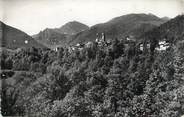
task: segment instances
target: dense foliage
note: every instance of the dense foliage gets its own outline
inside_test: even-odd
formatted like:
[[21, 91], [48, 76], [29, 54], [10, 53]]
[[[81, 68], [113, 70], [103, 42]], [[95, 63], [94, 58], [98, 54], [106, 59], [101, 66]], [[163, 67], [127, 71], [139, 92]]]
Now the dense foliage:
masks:
[[43, 50], [34, 48], [24, 49], [15, 53], [2, 53], [1, 66], [4, 72], [1, 73], [2, 83], [2, 89], [1, 94], [2, 100], [1, 107], [2, 114], [7, 116], [18, 115], [40, 116], [51, 117], [132, 117], [178, 117], [184, 114], [184, 65], [184, 42], [181, 41], [164, 51], [160, 51], [154, 50], [154, 55], [149, 51], [145, 52], [140, 50], [137, 46], [138, 45], [130, 43], [127, 47], [125, 41], [115, 39], [110, 46], [99, 46], [94, 42], [92, 46], [83, 48], [83, 50], [76, 50], [70, 53], [67, 48], [60, 48], [58, 52], [50, 50]]

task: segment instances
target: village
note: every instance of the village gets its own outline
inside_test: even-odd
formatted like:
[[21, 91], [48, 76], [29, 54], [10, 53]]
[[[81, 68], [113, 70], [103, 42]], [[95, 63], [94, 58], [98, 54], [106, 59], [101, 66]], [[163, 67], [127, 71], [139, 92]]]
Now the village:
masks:
[[[97, 33], [96, 36], [96, 38], [94, 42], [90, 41], [85, 43], [78, 43], [75, 45], [73, 45], [66, 48], [68, 49], [69, 53], [73, 53], [72, 52], [77, 50], [80, 51], [84, 49], [85, 48], [89, 48], [93, 46], [93, 44], [97, 44], [95, 45], [102, 48], [109, 46], [110, 44], [111, 46], [112, 40], [107, 40], [106, 35], [105, 33]], [[141, 51], [143, 51], [145, 49], [150, 49], [150, 42], [148, 42], [145, 44], [142, 43], [144, 42], [137, 41], [135, 37], [131, 35], [128, 36], [124, 39], [119, 39], [119, 40], [124, 42], [125, 49], [129, 47], [131, 45], [136, 45], [135, 47], [139, 49]], [[159, 41], [157, 46], [156, 46], [155, 50], [159, 51], [163, 51], [170, 47], [170, 44], [165, 40], [167, 39], [162, 39], [164, 40]], [[58, 46], [53, 49], [53, 50], [57, 52], [61, 46]]]

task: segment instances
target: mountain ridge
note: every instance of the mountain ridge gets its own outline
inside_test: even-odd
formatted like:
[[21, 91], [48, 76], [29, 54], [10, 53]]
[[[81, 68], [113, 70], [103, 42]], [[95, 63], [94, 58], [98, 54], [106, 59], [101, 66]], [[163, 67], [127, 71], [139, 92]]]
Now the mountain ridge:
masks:
[[43, 43], [47, 46], [51, 47], [52, 49], [52, 46], [61, 45], [63, 45], [64, 46], [69, 36], [73, 35], [89, 28], [88, 26], [79, 22], [75, 21], [70, 21], [72, 22], [69, 22], [65, 24], [59, 28], [47, 28], [35, 35], [32, 37], [34, 38], [39, 42]]
[[144, 33], [166, 22], [164, 19], [163, 21], [163, 19], [151, 14], [129, 14], [121, 16], [112, 19], [107, 22], [99, 24], [97, 24], [89, 28], [89, 29], [72, 36], [70, 39], [70, 41], [68, 43], [71, 45], [88, 41], [94, 41], [96, 37], [96, 33], [106, 33], [107, 40], [108, 39], [120, 38], [124, 38], [127, 36], [132, 35], [136, 37], [138, 37]]
[[173, 43], [174, 41], [174, 43], [178, 40], [184, 39], [184, 15], [179, 15], [174, 18], [161, 25], [160, 26], [149, 31], [142, 35], [141, 38], [143, 38], [153, 40], [153, 39], [160, 40], [164, 40]]

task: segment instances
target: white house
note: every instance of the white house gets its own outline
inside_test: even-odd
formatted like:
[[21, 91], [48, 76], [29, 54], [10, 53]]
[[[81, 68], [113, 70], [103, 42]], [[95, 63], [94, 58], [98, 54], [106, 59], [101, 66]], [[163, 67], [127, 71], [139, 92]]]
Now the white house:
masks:
[[76, 47], [80, 47], [80, 44], [78, 43], [77, 42]]
[[88, 48], [91, 47], [93, 43], [89, 41], [90, 42], [88, 42], [84, 45]]
[[[144, 48], [144, 45], [142, 44], [141, 45], [140, 43], [139, 48], [142, 52]], [[150, 43], [147, 43], [146, 46], [147, 49], [151, 48], [150, 47]]]
[[58, 50], [59, 52], [59, 48], [62, 46], [57, 46], [54, 48], [52, 49], [57, 52]]
[[167, 50], [165, 49], [169, 48], [169, 43], [168, 43], [164, 40], [165, 41], [161, 41], [160, 40], [159, 45], [160, 46], [156, 47], [156, 50], [160, 51], [163, 50]]
[[140, 44], [140, 50], [143, 51], [143, 44]]
[[55, 47], [54, 50], [55, 51], [57, 52], [58, 51], [58, 47]]
[[128, 41], [132, 40], [130, 41], [135, 41], [135, 37], [131, 35], [130, 35], [126, 37], [126, 40]]

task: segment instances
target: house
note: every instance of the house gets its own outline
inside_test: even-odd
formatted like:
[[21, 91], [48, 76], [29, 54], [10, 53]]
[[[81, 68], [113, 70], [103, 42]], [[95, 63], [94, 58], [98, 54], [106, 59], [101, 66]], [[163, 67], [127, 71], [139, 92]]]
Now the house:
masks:
[[71, 53], [76, 50], [76, 48], [72, 46], [69, 46], [68, 48], [68, 52]]
[[58, 47], [55, 47], [53, 50], [57, 52], [59, 49]]
[[126, 40], [129, 41], [136, 41], [135, 37], [131, 35], [130, 35], [126, 37]]
[[141, 45], [139, 47], [142, 52], [144, 48], [143, 49], [143, 44], [139, 44]]
[[80, 47], [80, 44], [78, 43], [74, 46], [79, 47]]
[[[144, 49], [144, 44], [142, 43], [140, 45], [139, 43], [139, 48], [142, 52]], [[147, 49], [150, 49], [150, 43], [147, 43], [146, 46]]]
[[156, 50], [160, 51], [165, 50], [168, 48], [169, 48], [169, 43], [168, 43], [164, 40], [165, 41], [160, 41], [158, 47], [156, 47]]
[[85, 45], [85, 47], [89, 48], [90, 47], [94, 44], [91, 42], [87, 42]]
[[58, 51], [60, 51], [58, 50], [62, 47], [61, 46], [57, 46], [54, 48], [52, 49], [57, 52]]
[[85, 45], [83, 44], [77, 43], [74, 47], [74, 48], [79, 50], [79, 51], [83, 50], [83, 49]]
[[149, 44], [148, 42], [146, 45], [147, 48], [150, 48], [151, 46], [150, 42]]

